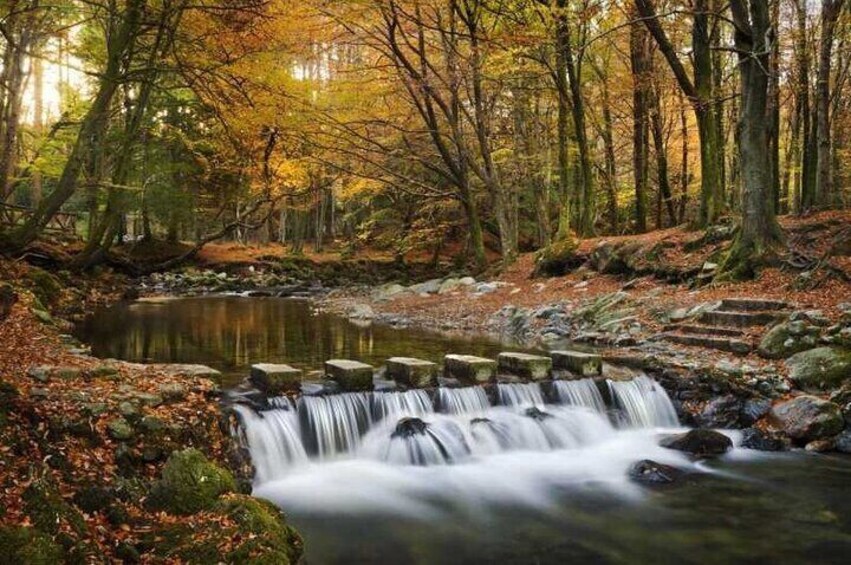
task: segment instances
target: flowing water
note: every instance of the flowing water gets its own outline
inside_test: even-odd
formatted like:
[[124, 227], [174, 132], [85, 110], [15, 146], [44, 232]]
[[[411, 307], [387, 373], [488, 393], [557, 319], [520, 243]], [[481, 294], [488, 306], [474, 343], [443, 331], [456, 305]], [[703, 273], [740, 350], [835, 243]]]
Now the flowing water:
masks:
[[[239, 430], [256, 468], [254, 494], [279, 504], [306, 539], [306, 563], [708, 563], [846, 563], [851, 552], [851, 461], [846, 457], [797, 453], [767, 454], [736, 448], [721, 459], [703, 463], [657, 445], [660, 435], [681, 430], [674, 407], [664, 390], [651, 378], [638, 374], [627, 380], [587, 380], [392, 392], [371, 392], [270, 399], [266, 411], [235, 404], [242, 425]], [[311, 315], [305, 304], [263, 299], [189, 299], [138, 310], [127, 305], [93, 320], [88, 338], [98, 354], [125, 358], [207, 363], [244, 375], [244, 367], [256, 360], [288, 361], [299, 366], [315, 367], [327, 356], [352, 356], [379, 364], [386, 357], [402, 354], [435, 359], [450, 351], [495, 355], [500, 345], [484, 340], [459, 340], [422, 332], [382, 328], [355, 328], [342, 319]], [[629, 480], [629, 466], [645, 458], [675, 466], [689, 473], [673, 485], [651, 489]]]

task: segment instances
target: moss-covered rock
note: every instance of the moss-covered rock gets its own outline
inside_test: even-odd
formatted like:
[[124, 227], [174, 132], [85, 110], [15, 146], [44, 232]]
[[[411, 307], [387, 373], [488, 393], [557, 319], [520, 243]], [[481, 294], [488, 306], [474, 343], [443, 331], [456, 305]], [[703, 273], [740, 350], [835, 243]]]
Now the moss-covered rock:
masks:
[[570, 237], [553, 243], [539, 251], [536, 256], [534, 276], [562, 276], [581, 265], [584, 260], [577, 255], [578, 244], [574, 238]]
[[790, 356], [816, 347], [821, 330], [817, 327], [806, 324], [802, 319], [776, 325], [765, 334], [760, 343], [758, 351], [761, 356], [771, 359], [782, 359]]
[[56, 278], [45, 270], [33, 267], [29, 271], [26, 277], [30, 284], [31, 290], [38, 300], [47, 305], [53, 304], [59, 297], [62, 291], [62, 287]]
[[4, 562], [31, 565], [53, 565], [63, 561], [63, 555], [62, 548], [48, 536], [33, 528], [27, 527], [1, 527], [0, 532], [0, 554]]
[[840, 387], [845, 381], [851, 381], [851, 349], [835, 347], [820, 347], [799, 353], [787, 359], [786, 364], [789, 370], [789, 377], [801, 388], [805, 390], [826, 390]]
[[152, 505], [174, 514], [191, 514], [212, 508], [220, 496], [236, 490], [236, 481], [230, 472], [208, 461], [200, 451], [192, 448], [173, 453], [163, 467], [162, 478], [153, 485], [150, 500]]
[[43, 477], [32, 482], [23, 493], [24, 509], [35, 527], [48, 534], [55, 535], [66, 526], [72, 531], [78, 535], [84, 534], [86, 529], [85, 523], [80, 512], [62, 498], [55, 484], [47, 477]]
[[836, 404], [814, 396], [800, 396], [791, 400], [775, 405], [770, 413], [770, 420], [776, 425], [780, 426], [789, 437], [806, 442], [833, 437], [840, 433], [845, 425], [840, 408]]
[[[181, 525], [171, 527], [156, 533], [158, 541], [151, 546], [152, 553], [167, 559], [177, 559], [184, 562], [201, 564], [217, 562], [285, 565], [299, 562], [303, 549], [303, 542], [297, 532], [287, 524], [281, 512], [271, 503], [245, 495], [234, 495], [221, 499], [211, 511], [227, 520], [207, 520], [203, 529], [190, 531]], [[223, 544], [221, 540], [229, 540], [229, 544]]]

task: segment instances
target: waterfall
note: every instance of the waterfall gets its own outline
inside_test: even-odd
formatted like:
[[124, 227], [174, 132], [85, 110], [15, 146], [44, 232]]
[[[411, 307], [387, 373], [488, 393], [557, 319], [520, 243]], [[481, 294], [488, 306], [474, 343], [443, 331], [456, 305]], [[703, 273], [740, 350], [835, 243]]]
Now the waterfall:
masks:
[[359, 445], [361, 436], [372, 424], [370, 400], [372, 393], [347, 393], [324, 396], [304, 396], [299, 399], [298, 410], [301, 420], [304, 438], [321, 458], [328, 457], [351, 450]]
[[592, 379], [571, 380], [573, 381], [558, 380], [553, 383], [555, 394], [560, 403], [568, 405], [586, 407], [600, 413], [606, 413], [606, 406], [596, 382]]
[[385, 392], [375, 393], [373, 397], [373, 417], [375, 422], [392, 417], [397, 418], [403, 416], [420, 416], [434, 412], [434, 406], [428, 393], [423, 390], [411, 390], [404, 392]]
[[437, 403], [440, 412], [450, 414], [461, 414], [480, 413], [490, 408], [490, 403], [484, 388], [476, 386], [472, 387], [458, 388], [448, 388], [440, 387], [437, 391]]
[[[448, 465], [512, 451], [546, 452], [573, 449], [607, 441], [615, 432], [603, 397], [592, 379], [575, 381], [557, 381], [553, 383], [556, 404], [547, 404], [540, 383], [497, 385], [499, 405], [491, 406], [485, 386], [437, 389], [434, 402], [427, 390], [345, 393], [320, 396], [302, 396], [295, 402], [286, 397], [268, 398], [269, 410], [258, 412], [245, 404], [235, 406], [256, 471], [256, 484], [278, 480], [312, 459], [322, 461], [343, 456], [350, 459], [379, 461], [395, 465]], [[630, 381], [608, 381], [612, 400], [630, 427], [676, 427], [678, 423], [675, 411], [664, 390], [651, 378], [641, 375]]]
[[288, 467], [307, 462], [308, 457], [301, 440], [298, 418], [293, 405], [281, 402], [278, 409], [258, 413], [245, 406], [235, 405], [234, 408], [240, 416], [252, 461], [255, 467], [257, 484], [282, 476]]
[[524, 384], [499, 384], [498, 388], [500, 404], [506, 406], [526, 407], [533, 406], [543, 406], [545, 403], [542, 391], [539, 383], [526, 383]]
[[679, 423], [673, 404], [664, 389], [657, 383], [649, 377], [642, 375], [628, 381], [607, 381], [614, 401], [623, 412], [629, 425], [633, 427], [677, 427]]

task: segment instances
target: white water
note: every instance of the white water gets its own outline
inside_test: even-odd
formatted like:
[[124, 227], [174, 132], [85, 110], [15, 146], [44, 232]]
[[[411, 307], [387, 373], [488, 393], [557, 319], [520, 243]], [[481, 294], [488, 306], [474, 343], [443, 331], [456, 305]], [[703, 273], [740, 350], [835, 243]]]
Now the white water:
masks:
[[498, 384], [498, 388], [500, 403], [505, 406], [526, 407], [536, 406], [541, 408], [545, 403], [542, 390], [539, 383], [525, 383], [523, 384]]
[[642, 375], [628, 381], [608, 381], [609, 387], [617, 406], [623, 411], [628, 423], [635, 427], [673, 427], [679, 424], [675, 409], [668, 395], [660, 385], [648, 377]]
[[556, 396], [562, 404], [585, 407], [600, 413], [606, 413], [606, 406], [599, 389], [597, 385], [593, 379], [583, 379], [579, 380], [568, 381], [560, 380], [554, 381], [553, 385]]
[[451, 414], [470, 414], [481, 413], [488, 409], [490, 405], [486, 392], [483, 387], [473, 386], [475, 387], [453, 388], [439, 388], [437, 392], [437, 403], [440, 408], [440, 412]]
[[[664, 390], [650, 378], [638, 376], [631, 382], [608, 382], [615, 406], [607, 406], [593, 380], [553, 383], [555, 404], [547, 404], [540, 384], [498, 384], [498, 406], [490, 406], [485, 387], [438, 388], [434, 402], [427, 391], [356, 393], [300, 398], [295, 405], [283, 399], [269, 403], [280, 407], [258, 415], [246, 407], [237, 407], [245, 426], [251, 456], [257, 468], [254, 493], [298, 512], [317, 513], [390, 511], [427, 518], [447, 505], [482, 505], [490, 499], [546, 507], [553, 499], [551, 489], [594, 484], [633, 494], [639, 491], [626, 477], [629, 465], [644, 458], [688, 468], [694, 466], [683, 454], [657, 446], [661, 429], [679, 429], [676, 413]], [[612, 421], [610, 409], [620, 409], [622, 418]]]

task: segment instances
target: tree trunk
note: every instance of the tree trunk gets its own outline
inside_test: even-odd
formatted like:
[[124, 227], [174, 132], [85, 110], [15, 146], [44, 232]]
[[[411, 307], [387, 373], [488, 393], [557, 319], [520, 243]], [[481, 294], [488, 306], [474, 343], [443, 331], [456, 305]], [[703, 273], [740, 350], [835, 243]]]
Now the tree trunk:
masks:
[[650, 92], [649, 88], [652, 70], [650, 61], [649, 38], [644, 26], [636, 21], [630, 25], [630, 51], [631, 69], [633, 81], [633, 166], [636, 202], [635, 209], [635, 228], [638, 233], [643, 233], [647, 231], [647, 209], [649, 146], [649, 122], [648, 117]]
[[735, 35], [735, 45], [738, 53], [741, 96], [741, 105], [739, 123], [739, 138], [743, 187], [742, 194], [742, 222], [738, 237], [734, 242], [722, 266], [721, 273], [724, 278], [752, 277], [758, 267], [767, 260], [782, 237], [775, 215], [771, 171], [770, 148], [767, 126], [770, 56], [774, 36], [769, 13], [768, 0], [732, 0], [731, 9], [736, 28]]
[[830, 86], [831, 72], [831, 62], [834, 38], [837, 22], [845, 0], [822, 0], [821, 23], [822, 31], [819, 52], [819, 63], [817, 77], [816, 100], [816, 167], [815, 186], [813, 202], [816, 207], [829, 207], [832, 202], [833, 182], [833, 171], [831, 155], [832, 150], [830, 119], [831, 90]]

